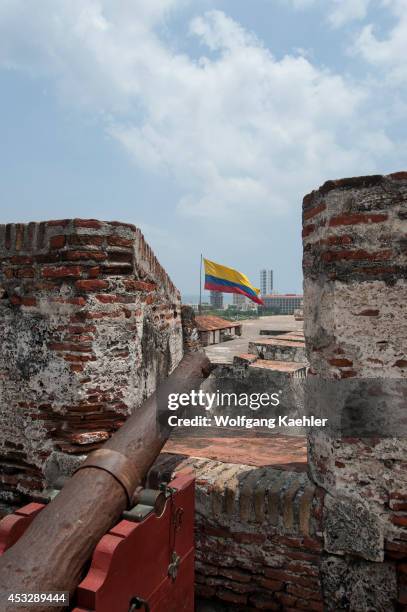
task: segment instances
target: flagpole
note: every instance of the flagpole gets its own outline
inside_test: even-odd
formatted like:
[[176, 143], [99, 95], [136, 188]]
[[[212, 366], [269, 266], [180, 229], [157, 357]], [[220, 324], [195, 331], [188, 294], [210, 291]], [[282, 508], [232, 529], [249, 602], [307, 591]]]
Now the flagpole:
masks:
[[201, 314], [202, 310], [202, 266], [203, 258], [201, 253], [200, 262], [200, 283], [199, 300], [198, 313]]

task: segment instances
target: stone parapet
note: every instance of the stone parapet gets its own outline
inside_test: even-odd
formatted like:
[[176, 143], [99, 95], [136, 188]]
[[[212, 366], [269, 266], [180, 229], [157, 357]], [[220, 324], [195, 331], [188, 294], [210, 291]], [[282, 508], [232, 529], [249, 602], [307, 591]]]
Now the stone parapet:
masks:
[[2, 400], [0, 411], [2, 435], [0, 439], [0, 479], [2, 486], [1, 498], [12, 503], [23, 503], [26, 497], [44, 486], [47, 467], [55, 451], [82, 456], [108, 438], [156, 387], [157, 383], [177, 365], [182, 356], [181, 306], [179, 293], [145, 241], [139, 228], [125, 223], [78, 219], [70, 219], [38, 223], [0, 225], [0, 385]]
[[321, 527], [323, 492], [312, 484], [306, 474], [266, 467], [257, 467], [168, 454], [162, 454], [150, 474], [152, 486], [175, 471], [192, 470], [196, 477], [196, 591], [199, 596], [223, 602], [233, 609], [256, 610], [323, 610], [320, 569], [322, 548]]
[[329, 181], [303, 199], [304, 330], [310, 367], [305, 393], [305, 407], [330, 420], [326, 430], [313, 430], [308, 437], [310, 475], [315, 484], [327, 492], [323, 518], [324, 550], [327, 555], [322, 570], [326, 610], [396, 610], [402, 604], [405, 575], [395, 564], [392, 552], [398, 554], [398, 562], [407, 557], [407, 523], [404, 503], [407, 496], [407, 430], [405, 416], [407, 412], [407, 317], [405, 305], [407, 300], [407, 260], [406, 241], [407, 219], [407, 173]]

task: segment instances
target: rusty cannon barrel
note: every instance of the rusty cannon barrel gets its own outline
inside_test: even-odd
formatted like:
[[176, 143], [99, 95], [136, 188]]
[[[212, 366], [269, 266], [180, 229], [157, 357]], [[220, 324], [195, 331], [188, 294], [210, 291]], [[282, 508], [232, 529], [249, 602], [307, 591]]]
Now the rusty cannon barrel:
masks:
[[[160, 385], [156, 391], [99, 450], [94, 451], [66, 483], [59, 494], [37, 515], [27, 530], [18, 541], [0, 557], [0, 593], [23, 593], [64, 591], [72, 594], [80, 580], [82, 571], [100, 538], [110, 529], [130, 505], [134, 494], [168, 438], [171, 430], [167, 420], [168, 394], [173, 393], [187, 393], [198, 389], [211, 370], [211, 365], [204, 353], [197, 352], [186, 355], [170, 376]], [[0, 610], [50, 610], [49, 606], [8, 604], [3, 600]]]

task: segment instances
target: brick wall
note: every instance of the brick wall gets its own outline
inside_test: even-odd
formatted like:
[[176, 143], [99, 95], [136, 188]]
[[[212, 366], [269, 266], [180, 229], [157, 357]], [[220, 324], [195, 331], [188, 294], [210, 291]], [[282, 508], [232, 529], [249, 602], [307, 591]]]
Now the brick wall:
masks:
[[310, 365], [310, 373], [306, 393], [306, 405], [330, 418], [330, 427], [325, 431], [314, 430], [309, 436], [309, 465], [312, 480], [327, 492], [323, 523], [324, 541], [324, 559], [322, 571], [326, 610], [397, 610], [407, 604], [405, 563], [407, 556], [407, 385], [407, 319], [406, 315], [407, 287], [406, 276], [407, 173], [330, 181], [304, 198], [303, 209], [305, 334]]
[[223, 603], [229, 610], [307, 610], [319, 612], [323, 610], [320, 576], [321, 553], [322, 549], [321, 526], [323, 491], [311, 483], [305, 473], [222, 462], [206, 459], [162, 454], [150, 473], [150, 485], [155, 486], [175, 470], [194, 470], [196, 477], [196, 504], [195, 519], [196, 541], [196, 593], [199, 598]]
[[43, 488], [47, 474], [55, 477], [60, 466], [74, 457], [88, 452], [109, 437], [155, 388], [158, 381], [174, 368], [182, 357], [182, 336], [179, 293], [155, 257], [138, 228], [124, 223], [76, 219], [0, 226], [0, 397], [0, 465], [1, 501], [13, 504], [23, 503], [27, 495]]

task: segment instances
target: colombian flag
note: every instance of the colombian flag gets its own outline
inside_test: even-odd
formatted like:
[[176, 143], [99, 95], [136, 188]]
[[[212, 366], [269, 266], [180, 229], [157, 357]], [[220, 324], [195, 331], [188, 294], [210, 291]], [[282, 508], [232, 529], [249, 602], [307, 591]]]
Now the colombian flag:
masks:
[[263, 301], [258, 296], [260, 290], [254, 287], [245, 275], [233, 269], [216, 263], [204, 258], [205, 274], [205, 283], [204, 288], [208, 290], [217, 291], [225, 293], [235, 293], [242, 294], [258, 304], [264, 305]]

